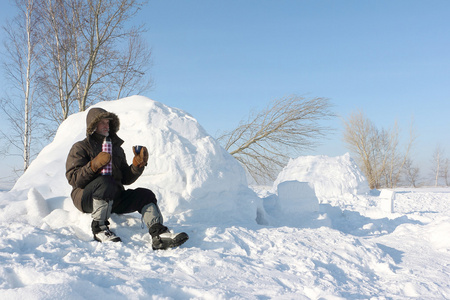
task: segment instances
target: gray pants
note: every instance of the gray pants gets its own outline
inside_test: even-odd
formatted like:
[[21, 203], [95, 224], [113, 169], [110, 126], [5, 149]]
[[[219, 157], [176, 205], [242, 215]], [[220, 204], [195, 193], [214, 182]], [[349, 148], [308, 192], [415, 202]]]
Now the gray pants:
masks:
[[93, 210], [91, 215], [94, 221], [98, 222], [98, 224], [101, 230], [105, 230], [107, 228], [107, 224], [106, 223], [110, 217], [112, 209], [113, 201], [108, 201], [94, 198], [93, 201]]
[[149, 229], [153, 225], [157, 223], [162, 224], [163, 224], [163, 217], [159, 208], [155, 203], [151, 203], [145, 206], [144, 206], [141, 213], [142, 213], [142, 219]]
[[[98, 222], [100, 229], [105, 230], [106, 222], [110, 217], [113, 205], [113, 201], [109, 201], [93, 198], [93, 207], [92, 216], [93, 220]], [[163, 224], [163, 217], [159, 208], [155, 203], [150, 203], [143, 207], [141, 212], [143, 221], [147, 226], [149, 228], [156, 223]]]

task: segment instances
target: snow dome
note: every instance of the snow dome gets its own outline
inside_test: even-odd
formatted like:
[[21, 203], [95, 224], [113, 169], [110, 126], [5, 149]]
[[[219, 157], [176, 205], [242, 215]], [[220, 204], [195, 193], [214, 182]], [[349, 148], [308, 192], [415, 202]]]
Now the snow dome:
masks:
[[[142, 145], [147, 147], [149, 152], [148, 165], [140, 178], [132, 185], [125, 188], [147, 187], [156, 194], [161, 209], [166, 219], [173, 217], [180, 221], [216, 222], [217, 220], [224, 219], [230, 222], [255, 220], [257, 214], [258, 196], [248, 188], [244, 170], [234, 158], [230, 155], [210, 136], [206, 132], [193, 117], [179, 109], [169, 107], [163, 104], [141, 96], [134, 96], [114, 101], [102, 102], [95, 105], [118, 115], [120, 119], [120, 129], [117, 134], [125, 141], [122, 146], [127, 156], [127, 161], [131, 164], [133, 155], [132, 145]], [[65, 163], [69, 150], [74, 143], [85, 138], [86, 111], [72, 115], [61, 124], [52, 143], [44, 148], [25, 173], [17, 182], [13, 190], [36, 188], [46, 198], [66, 196], [70, 197], [71, 188], [65, 177]]]
[[347, 152], [345, 155], [334, 157], [322, 156], [303, 156], [295, 159], [291, 159], [287, 165], [280, 173], [274, 183], [272, 190], [274, 194], [278, 186], [281, 182], [296, 180], [300, 182], [306, 182], [310, 183], [314, 186], [315, 194], [319, 199], [341, 197], [347, 195], [365, 194], [369, 192], [369, 187], [366, 179], [350, 155]]

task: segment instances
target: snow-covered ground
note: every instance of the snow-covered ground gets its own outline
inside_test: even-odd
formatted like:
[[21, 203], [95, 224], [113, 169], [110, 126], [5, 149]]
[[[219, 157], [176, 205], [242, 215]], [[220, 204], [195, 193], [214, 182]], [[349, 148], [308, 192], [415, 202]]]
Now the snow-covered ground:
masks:
[[121, 126], [119, 134], [125, 141], [124, 148], [131, 163], [131, 145], [142, 144], [149, 148], [150, 155], [149, 166], [134, 186], [150, 187], [157, 195], [168, 226], [174, 230], [187, 232], [191, 238], [180, 248], [164, 251], [153, 251], [149, 243], [150, 237], [142, 226], [139, 214], [113, 215], [111, 227], [122, 239], [122, 243], [101, 244], [93, 240], [90, 231], [90, 216], [76, 211], [70, 199], [70, 188], [64, 176], [65, 160], [70, 146], [85, 135], [85, 113], [75, 114], [62, 124], [53, 142], [44, 149], [10, 192], [0, 192], [0, 299], [323, 299], [450, 299], [450, 188], [399, 189], [385, 192], [369, 191], [366, 182], [348, 154], [339, 157], [309, 156], [291, 160], [272, 187], [248, 189], [243, 169], [201, 127], [196, 120], [184, 112], [143, 97], [132, 97], [125, 99], [97, 104], [119, 115]]

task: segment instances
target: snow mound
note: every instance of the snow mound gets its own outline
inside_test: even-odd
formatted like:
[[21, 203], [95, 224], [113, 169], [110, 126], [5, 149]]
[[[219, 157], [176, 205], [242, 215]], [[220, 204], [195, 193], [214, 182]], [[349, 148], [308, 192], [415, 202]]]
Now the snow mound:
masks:
[[[129, 164], [133, 159], [132, 145], [145, 145], [149, 151], [148, 165], [140, 178], [132, 185], [126, 188], [146, 187], [154, 191], [157, 196], [160, 207], [166, 219], [175, 218], [174, 222], [216, 222], [223, 219], [229, 222], [244, 221], [254, 221], [257, 214], [258, 198], [255, 193], [248, 188], [244, 170], [234, 158], [230, 155], [211, 137], [205, 131], [193, 117], [183, 111], [140, 96], [135, 96], [114, 101], [102, 102], [94, 105], [117, 114], [120, 119], [120, 129], [117, 134], [125, 141], [123, 145]], [[17, 182], [12, 190], [23, 190], [32, 188], [39, 191], [45, 198], [66, 196], [70, 197], [71, 188], [67, 182], [65, 175], [65, 163], [69, 150], [74, 143], [85, 138], [87, 111], [72, 115], [61, 124], [52, 143], [44, 148], [25, 173]], [[30, 203], [38, 207], [35, 213], [43, 216], [49, 213], [44, 211], [45, 206], [36, 192], [31, 192]]]
[[295, 159], [291, 159], [287, 165], [280, 173], [274, 183], [271, 191], [275, 193], [279, 184], [283, 182], [296, 180], [300, 182], [307, 182], [312, 184], [314, 188], [316, 196], [322, 201], [326, 201], [326, 198], [334, 198], [349, 195], [365, 194], [369, 192], [369, 187], [367, 181], [350, 155], [347, 153], [344, 155], [335, 157], [321, 156], [303, 156]]
[[43, 218], [49, 214], [49, 209], [46, 201], [43, 197], [35, 188], [31, 188], [28, 193], [27, 206], [26, 204], [27, 208], [28, 215], [33, 216], [40, 218]]

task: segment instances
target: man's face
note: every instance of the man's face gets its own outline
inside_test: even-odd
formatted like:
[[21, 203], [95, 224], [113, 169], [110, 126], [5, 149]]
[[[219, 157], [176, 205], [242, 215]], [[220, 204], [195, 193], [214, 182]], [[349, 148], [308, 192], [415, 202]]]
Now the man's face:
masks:
[[109, 119], [102, 119], [97, 125], [96, 132], [101, 135], [106, 136], [110, 135], [109, 134]]

